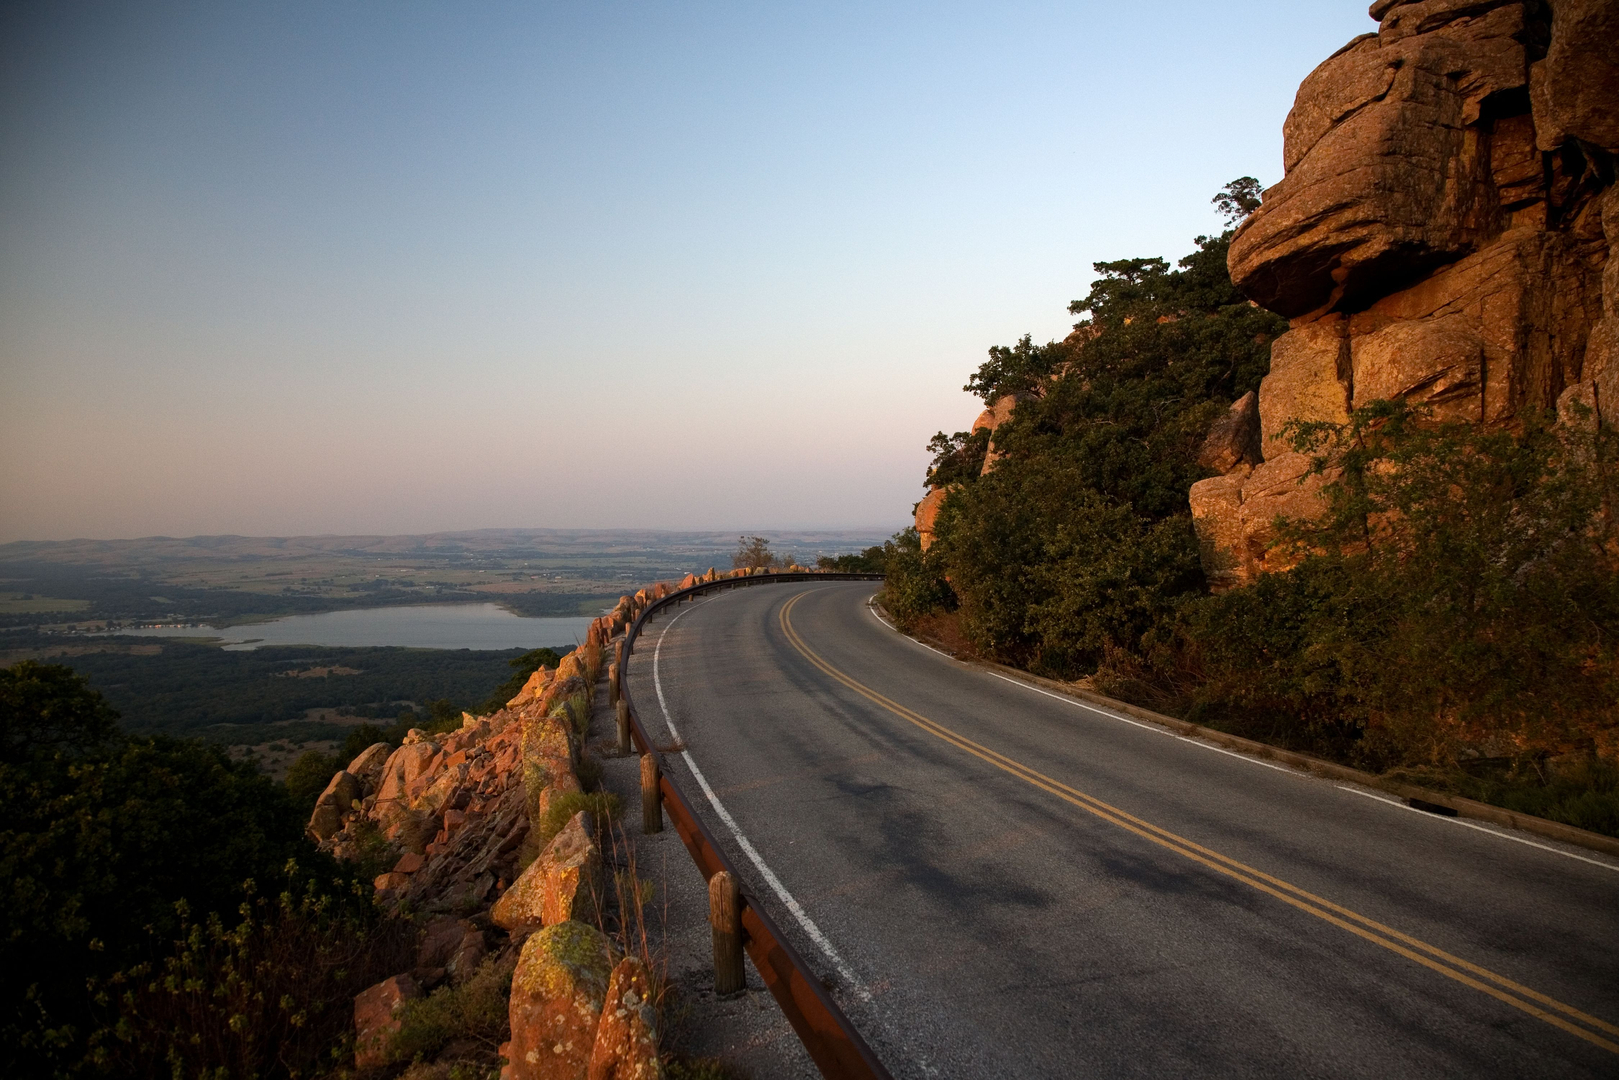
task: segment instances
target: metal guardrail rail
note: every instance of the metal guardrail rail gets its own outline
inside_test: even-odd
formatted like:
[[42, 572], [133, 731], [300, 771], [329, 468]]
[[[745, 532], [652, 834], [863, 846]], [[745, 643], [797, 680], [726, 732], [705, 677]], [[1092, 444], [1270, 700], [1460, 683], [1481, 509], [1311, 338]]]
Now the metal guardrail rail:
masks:
[[[831, 1080], [891, 1080], [891, 1076], [803, 958], [756, 899], [744, 888], [741, 893], [741, 920], [746, 951], [823, 1076]], [[882, 575], [843, 573], [786, 573], [760, 574], [700, 583], [648, 604], [627, 630], [619, 669], [619, 696], [627, 706], [633, 739], [643, 754], [652, 754], [659, 763], [659, 787], [663, 803], [682, 840], [706, 880], [723, 869], [739, 882], [744, 880], [670, 776], [636, 712], [628, 678], [628, 663], [645, 622], [657, 611], [698, 596], [735, 587], [799, 581], [882, 580]]]

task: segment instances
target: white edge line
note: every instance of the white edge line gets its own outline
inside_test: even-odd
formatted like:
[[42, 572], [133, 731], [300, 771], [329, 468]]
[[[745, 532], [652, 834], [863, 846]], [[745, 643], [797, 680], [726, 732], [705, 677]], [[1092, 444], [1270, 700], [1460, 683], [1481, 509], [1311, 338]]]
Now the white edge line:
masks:
[[[738, 824], [721, 802], [688, 750], [681, 750], [681, 756], [715, 811], [767, 883], [808, 935], [835, 966], [839, 974], [863, 1001], [872, 1001], [871, 994], [824, 934], [785, 887], [741, 830]], [[653, 657], [653, 672], [656, 695], [668, 729], [675, 741], [680, 742], [680, 737], [669, 710], [661, 683], [659, 663], [664, 636], [686, 611], [682, 611], [669, 621], [659, 634]]]
[[[990, 670], [980, 669], [987, 675], [1104, 717], [1173, 737], [1181, 741], [1305, 779], [1317, 779], [1311, 774], [1260, 760], [1248, 755], [1218, 747], [1197, 739], [1180, 735], [1159, 726], [1133, 720]], [[1334, 785], [1340, 789], [1414, 813], [1421, 813], [1428, 817], [1469, 828], [1565, 857], [1618, 872], [1619, 866], [1566, 851], [1458, 818], [1426, 813], [1403, 803], [1348, 786]], [[879, 615], [868, 600], [868, 609], [878, 621], [906, 639], [958, 663], [956, 659], [899, 631], [897, 627]]]
[[1176, 735], [1177, 739], [1195, 746], [1234, 757], [1249, 763], [1269, 768], [1299, 777], [1308, 778], [1310, 774], [1284, 766], [1262, 760], [1252, 756], [1213, 745], [1191, 737]]
[[1346, 785], [1335, 785], [1338, 789], [1380, 802], [1404, 811], [1421, 814], [1434, 820], [1470, 828], [1487, 834], [1614, 871], [1619, 873], [1619, 867], [1613, 864], [1579, 855], [1550, 846], [1506, 833], [1456, 817], [1426, 812], [1396, 800]]

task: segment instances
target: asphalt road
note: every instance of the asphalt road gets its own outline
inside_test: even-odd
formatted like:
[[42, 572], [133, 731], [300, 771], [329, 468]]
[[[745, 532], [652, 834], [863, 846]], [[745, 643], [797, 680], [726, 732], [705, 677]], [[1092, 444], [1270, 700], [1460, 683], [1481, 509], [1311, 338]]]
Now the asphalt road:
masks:
[[[655, 736], [685, 743], [665, 764], [743, 871], [747, 890], [770, 908], [896, 1077], [1619, 1077], [1619, 861], [1507, 830], [1464, 825], [1092, 708], [957, 662], [894, 632], [868, 608], [869, 582], [741, 587], [658, 615], [639, 639], [629, 677], [640, 717]], [[704, 794], [693, 764], [726, 813]]]

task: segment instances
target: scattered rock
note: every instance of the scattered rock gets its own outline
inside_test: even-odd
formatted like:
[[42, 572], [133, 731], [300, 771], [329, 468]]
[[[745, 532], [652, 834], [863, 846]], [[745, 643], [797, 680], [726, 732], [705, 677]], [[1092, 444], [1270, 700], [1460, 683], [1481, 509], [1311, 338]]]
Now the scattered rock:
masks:
[[459, 985], [476, 972], [488, 951], [488, 946], [484, 931], [468, 926], [446, 964], [446, 969], [452, 984]]

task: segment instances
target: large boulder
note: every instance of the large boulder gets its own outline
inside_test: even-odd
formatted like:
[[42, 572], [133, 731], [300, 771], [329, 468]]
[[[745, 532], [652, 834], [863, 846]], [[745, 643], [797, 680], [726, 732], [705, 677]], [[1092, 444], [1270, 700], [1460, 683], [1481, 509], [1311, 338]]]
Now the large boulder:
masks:
[[342, 828], [344, 815], [349, 812], [354, 801], [362, 797], [359, 782], [349, 772], [339, 770], [318, 798], [307, 829], [308, 834], [318, 841], [325, 841], [331, 838]]
[[953, 486], [942, 488], [931, 488], [925, 497], [916, 505], [914, 513], [914, 523], [919, 535], [921, 547], [924, 552], [930, 547], [934, 539], [935, 525], [938, 513]]
[[588, 1080], [659, 1080], [664, 1075], [660, 1064], [656, 1015], [651, 1000], [651, 981], [644, 965], [635, 957], [626, 957], [613, 969], [589, 1064]]
[[597, 1025], [605, 1001], [610, 978], [618, 960], [610, 940], [599, 929], [571, 920], [544, 929], [525, 940], [513, 977], [509, 1005], [510, 1039], [505, 1080], [585, 1080], [595, 1047]]
[[1243, 465], [1257, 465], [1262, 459], [1260, 418], [1257, 393], [1250, 391], [1235, 402], [1211, 427], [1200, 450], [1197, 463], [1218, 473], [1226, 474]]
[[390, 978], [363, 991], [354, 998], [354, 1017], [356, 1033], [355, 1065], [363, 1071], [387, 1064], [392, 1039], [401, 1028], [399, 1013], [406, 1002], [420, 996], [421, 991], [410, 974], [402, 974]]
[[1611, 0], [1558, 0], [1553, 4], [1550, 42], [1544, 59], [1532, 66], [1530, 82], [1534, 118], [1541, 150], [1554, 151], [1566, 143], [1576, 139], [1619, 156], [1619, 45], [1619, 4]]
[[392, 753], [385, 763], [376, 795], [379, 802], [405, 799], [407, 787], [432, 766], [433, 760], [439, 756], [440, 749], [434, 742], [418, 740], [406, 743]]
[[377, 742], [366, 748], [351, 761], [345, 771], [354, 776], [362, 790], [362, 797], [373, 794], [377, 791], [387, 762], [392, 752], [388, 743]]
[[574, 816], [491, 909], [490, 918], [497, 925], [510, 931], [529, 930], [570, 920], [595, 918], [604, 896], [602, 856], [593, 836], [593, 824], [589, 812], [581, 811]]
[[1312, 72], [1301, 85], [1283, 130], [1284, 179], [1265, 193], [1263, 205], [1241, 228], [1231, 247], [1231, 270], [1238, 287], [1261, 304], [1290, 317], [1388, 292], [1390, 281], [1410, 281], [1468, 251], [1482, 238], [1499, 229], [1499, 208], [1493, 196], [1489, 156], [1469, 146], [1468, 127], [1481, 121], [1487, 102], [1528, 86], [1524, 4], [1484, 0], [1473, 4], [1407, 4], [1383, 17], [1384, 30], [1356, 38]]

